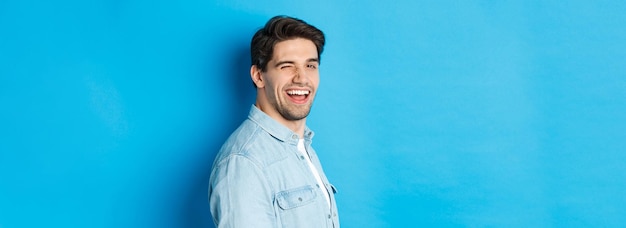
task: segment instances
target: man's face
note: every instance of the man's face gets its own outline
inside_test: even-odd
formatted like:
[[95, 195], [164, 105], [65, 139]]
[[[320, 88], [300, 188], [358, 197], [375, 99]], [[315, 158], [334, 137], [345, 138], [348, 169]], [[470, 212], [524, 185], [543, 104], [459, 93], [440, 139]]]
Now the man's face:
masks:
[[263, 81], [264, 81], [261, 93], [264, 93], [266, 102], [270, 107], [265, 107], [273, 110], [263, 110], [274, 118], [281, 117], [285, 120], [292, 121], [304, 119], [309, 114], [319, 82], [319, 61], [316, 47], [312, 41], [300, 38], [290, 40], [282, 41], [274, 45], [273, 55], [272, 59], [267, 63], [266, 72], [260, 72]]

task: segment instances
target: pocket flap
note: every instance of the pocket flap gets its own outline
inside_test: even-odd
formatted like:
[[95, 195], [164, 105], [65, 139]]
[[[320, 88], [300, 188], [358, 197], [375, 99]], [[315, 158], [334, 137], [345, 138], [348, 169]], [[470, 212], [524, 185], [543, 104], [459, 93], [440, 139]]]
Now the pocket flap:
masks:
[[310, 203], [314, 201], [317, 195], [315, 189], [311, 186], [307, 185], [307, 186], [300, 187], [280, 192], [276, 195], [277, 202], [280, 208], [286, 210], [302, 206]]

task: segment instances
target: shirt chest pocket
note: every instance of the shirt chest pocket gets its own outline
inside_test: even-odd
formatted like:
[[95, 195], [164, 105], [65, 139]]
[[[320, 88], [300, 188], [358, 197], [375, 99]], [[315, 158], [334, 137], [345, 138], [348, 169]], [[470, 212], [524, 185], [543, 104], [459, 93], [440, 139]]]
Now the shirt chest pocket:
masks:
[[287, 190], [277, 193], [276, 197], [277, 203], [280, 208], [284, 210], [288, 210], [306, 205], [314, 202], [317, 196], [315, 189], [311, 185], [301, 187]]

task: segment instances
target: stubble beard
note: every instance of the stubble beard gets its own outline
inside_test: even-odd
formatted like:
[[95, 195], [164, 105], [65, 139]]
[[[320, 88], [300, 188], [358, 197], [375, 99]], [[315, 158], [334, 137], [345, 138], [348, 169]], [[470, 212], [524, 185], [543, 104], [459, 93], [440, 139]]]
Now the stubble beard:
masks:
[[305, 118], [309, 115], [311, 109], [312, 103], [311, 101], [307, 104], [297, 106], [293, 105], [282, 105], [278, 104], [277, 103], [276, 108], [283, 118], [284, 118], [291, 121], [301, 120]]
[[305, 104], [297, 105], [289, 102], [287, 97], [283, 97], [279, 100], [274, 100], [276, 101], [273, 105], [280, 115], [285, 119], [290, 121], [294, 121], [301, 120], [305, 118], [309, 115], [312, 105], [313, 101], [313, 97], [310, 97], [311, 100]]

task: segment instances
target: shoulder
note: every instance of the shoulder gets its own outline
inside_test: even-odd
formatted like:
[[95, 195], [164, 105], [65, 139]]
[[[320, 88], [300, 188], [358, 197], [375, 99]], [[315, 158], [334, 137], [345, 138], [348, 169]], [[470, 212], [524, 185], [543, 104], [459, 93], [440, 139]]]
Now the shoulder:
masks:
[[249, 120], [246, 120], [233, 132], [222, 146], [216, 158], [214, 166], [218, 166], [223, 163], [228, 161], [233, 157], [241, 157], [248, 160], [257, 166], [262, 169], [278, 161], [285, 159], [287, 155], [284, 152], [285, 148], [282, 142], [272, 136], [267, 132], [262, 129], [259, 125]]

